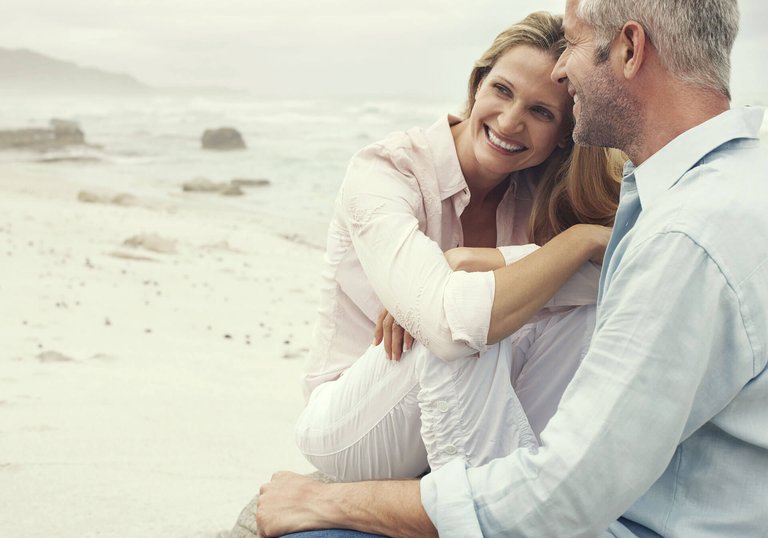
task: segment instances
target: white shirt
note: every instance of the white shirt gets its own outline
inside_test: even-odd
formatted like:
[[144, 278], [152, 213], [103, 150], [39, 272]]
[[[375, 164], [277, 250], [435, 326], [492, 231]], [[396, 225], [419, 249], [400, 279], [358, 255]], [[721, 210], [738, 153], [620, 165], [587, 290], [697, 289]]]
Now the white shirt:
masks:
[[[335, 379], [359, 357], [371, 343], [376, 318], [385, 307], [405, 329], [434, 354], [447, 361], [485, 350], [494, 292], [494, 278], [491, 272], [469, 273], [451, 271], [442, 252], [464, 244], [460, 217], [471, 197], [460, 167], [450, 126], [461, 120], [448, 115], [426, 130], [418, 128], [392, 134], [386, 139], [365, 148], [353, 157], [340, 190], [328, 233], [319, 312], [304, 378], [304, 389], [306, 397], [319, 384]], [[532, 203], [533, 183], [526, 173], [510, 175], [508, 188], [496, 210], [497, 245], [522, 245], [501, 250], [507, 262], [511, 263], [539, 247], [528, 243], [528, 224]], [[594, 303], [598, 272], [586, 265], [577, 286], [565, 289], [549, 305]]]

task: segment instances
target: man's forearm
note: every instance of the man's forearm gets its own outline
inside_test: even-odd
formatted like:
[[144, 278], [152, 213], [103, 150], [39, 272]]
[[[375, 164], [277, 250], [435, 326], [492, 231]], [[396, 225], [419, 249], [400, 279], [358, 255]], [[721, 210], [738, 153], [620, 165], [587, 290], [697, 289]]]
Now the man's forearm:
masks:
[[352, 483], [330, 484], [325, 494], [332, 503], [339, 518], [338, 523], [344, 523], [343, 527], [378, 534], [395, 538], [411, 538], [438, 537], [437, 532], [422, 506], [420, 496], [419, 481], [415, 480], [405, 481], [375, 481]]
[[280, 536], [292, 532], [333, 528], [352, 529], [397, 538], [437, 537], [437, 532], [422, 506], [420, 495], [420, 484], [418, 480], [402, 480], [323, 484], [304, 476], [288, 472], [278, 472], [261, 488], [256, 517], [261, 537]]

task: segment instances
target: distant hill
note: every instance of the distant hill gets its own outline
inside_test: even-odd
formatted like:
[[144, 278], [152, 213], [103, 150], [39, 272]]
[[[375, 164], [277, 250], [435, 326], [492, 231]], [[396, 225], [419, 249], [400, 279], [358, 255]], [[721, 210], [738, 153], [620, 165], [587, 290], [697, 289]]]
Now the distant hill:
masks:
[[156, 91], [151, 87], [146, 85], [129, 75], [109, 72], [94, 68], [82, 67], [74, 63], [52, 58], [27, 49], [10, 49], [0, 48], [0, 83], [3, 93], [18, 94], [108, 94], [112, 95], [133, 94], [148, 94]]

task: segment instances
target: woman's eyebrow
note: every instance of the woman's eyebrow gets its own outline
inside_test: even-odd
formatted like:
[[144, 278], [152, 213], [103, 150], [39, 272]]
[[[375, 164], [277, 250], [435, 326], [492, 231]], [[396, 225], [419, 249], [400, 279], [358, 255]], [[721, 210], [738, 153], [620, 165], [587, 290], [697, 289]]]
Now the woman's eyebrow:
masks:
[[[534, 104], [554, 109], [561, 112], [561, 107], [558, 105], [544, 101], [538, 100]], [[515, 89], [515, 85], [508, 79], [501, 75], [494, 75], [498, 78], [513, 89]]]

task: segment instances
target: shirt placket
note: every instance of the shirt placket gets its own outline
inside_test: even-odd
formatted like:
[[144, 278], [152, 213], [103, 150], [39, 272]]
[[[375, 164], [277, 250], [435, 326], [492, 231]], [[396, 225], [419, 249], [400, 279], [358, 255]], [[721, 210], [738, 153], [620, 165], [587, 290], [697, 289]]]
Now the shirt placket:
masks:
[[598, 292], [597, 304], [600, 304], [609, 277], [608, 272], [611, 260], [619, 243], [633, 227], [639, 217], [641, 210], [641, 206], [634, 173], [631, 174], [622, 179], [621, 201], [615, 217], [613, 230], [607, 247], [604, 256], [602, 272]]

